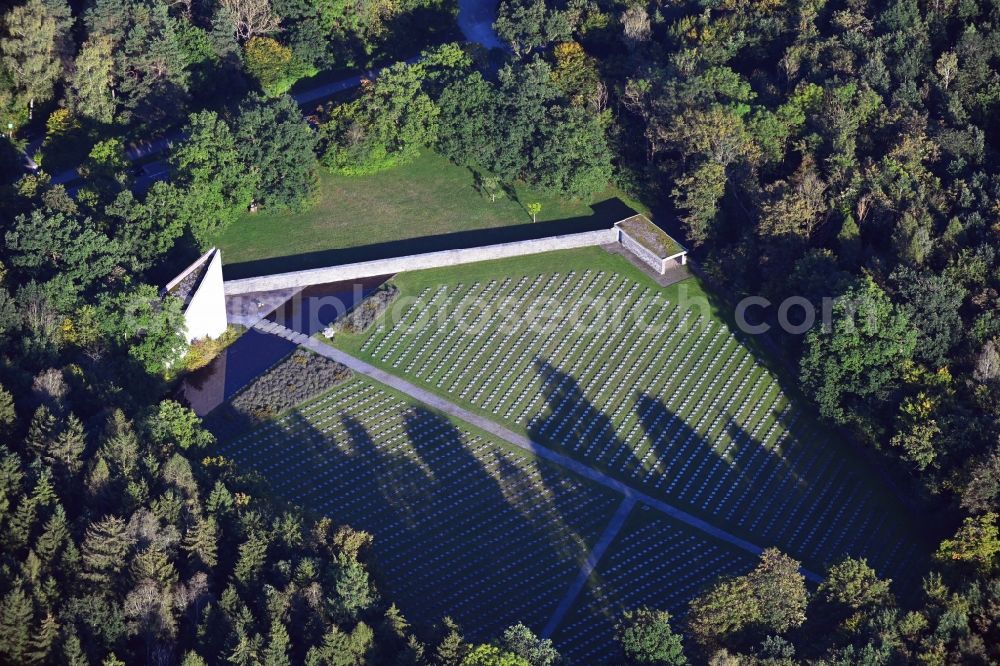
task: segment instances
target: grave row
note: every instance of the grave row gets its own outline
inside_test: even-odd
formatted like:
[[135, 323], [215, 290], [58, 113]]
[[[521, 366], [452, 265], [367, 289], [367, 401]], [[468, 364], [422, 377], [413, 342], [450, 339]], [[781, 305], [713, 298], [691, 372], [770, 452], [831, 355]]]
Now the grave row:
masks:
[[[437, 415], [418, 408], [358, 377], [266, 425], [222, 447], [222, 453], [267, 477], [275, 491], [295, 502], [375, 535], [376, 562], [388, 592], [410, 616], [435, 620], [448, 613], [485, 639], [520, 619], [538, 628], [548, 619], [621, 499], [615, 493], [569, 476], [484, 437], [472, 434]], [[494, 601], [505, 600], [499, 612]]]
[[702, 592], [721, 576], [744, 574], [757, 563], [753, 556], [702, 536], [665, 516], [646, 510], [640, 505], [635, 508], [636, 515], [626, 523], [598, 565], [586, 588], [553, 637], [566, 657], [574, 663], [609, 663], [615, 656], [614, 626], [624, 611], [644, 606], [669, 611], [675, 631], [681, 630], [689, 601]]
[[[757, 541], [779, 544], [804, 559], [820, 562], [845, 553], [868, 556], [876, 567], [888, 571], [908, 539], [871, 494], [859, 492], [860, 481], [816, 428], [802, 421], [776, 380], [738, 338], [720, 324], [670, 303], [659, 293], [613, 273], [589, 271], [505, 277], [485, 283], [446, 285], [425, 292], [397, 325], [379, 330], [365, 342], [374, 359], [391, 365], [410, 378], [427, 383], [495, 417], [620, 478], [713, 519], [721, 527], [752, 535]], [[500, 304], [494, 308], [470, 307], [472, 303]], [[891, 533], [873, 535], [875, 525]]]

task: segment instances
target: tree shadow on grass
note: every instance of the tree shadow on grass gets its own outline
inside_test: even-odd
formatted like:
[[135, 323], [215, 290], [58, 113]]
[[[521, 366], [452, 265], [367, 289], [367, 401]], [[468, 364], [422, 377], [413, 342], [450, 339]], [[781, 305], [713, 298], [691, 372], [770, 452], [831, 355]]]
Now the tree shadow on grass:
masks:
[[409, 619], [420, 626], [451, 614], [474, 640], [487, 640], [519, 620], [540, 632], [568, 587], [589, 548], [590, 535], [602, 527], [614, 504], [589, 487], [580, 489], [554, 469], [538, 469], [534, 462], [493, 443], [476, 452], [476, 439], [445, 418], [422, 407], [387, 405], [385, 414], [354, 415], [353, 401], [347, 411], [319, 406], [310, 414], [292, 413], [262, 429], [259, 443], [250, 437], [228, 452], [242, 465], [261, 472], [276, 493], [313, 511], [375, 535], [374, 568], [388, 599], [397, 602]]
[[617, 197], [591, 205], [593, 214], [553, 221], [466, 231], [381, 243], [359, 247], [333, 249], [224, 265], [224, 278], [228, 280], [365, 261], [383, 259], [421, 253], [477, 247], [485, 245], [537, 239], [549, 236], [607, 229], [615, 222], [635, 214], [634, 210]]
[[536, 358], [534, 365], [541, 378], [546, 414], [537, 416], [529, 422], [528, 431], [531, 438], [571, 453], [590, 462], [598, 462], [587, 451], [616, 450], [622, 445], [617, 437], [615, 428], [610, 418], [588, 400], [577, 380], [545, 359]]
[[[435, 453], [422, 458], [433, 487], [430, 495], [419, 496], [426, 502], [422, 518], [413, 529], [437, 533], [419, 552], [446, 565], [422, 575], [424, 589], [417, 592], [421, 600], [432, 594], [439, 597], [440, 613], [449, 612], [461, 620], [465, 615], [467, 628], [483, 638], [493, 636], [515, 621], [522, 621], [539, 632], [558, 603], [589, 547], [577, 524], [583, 516], [567, 516], [572, 497], [563, 485], [569, 481], [550, 470], [494, 444], [473, 455], [471, 438], [442, 416], [419, 407], [410, 407], [404, 419], [408, 439], [416, 450], [435, 449]], [[433, 440], [425, 441], [428, 428], [435, 433]]]
[[752, 425], [735, 413], [737, 406], [726, 407], [722, 423], [711, 438], [694, 430], [656, 397], [644, 394], [637, 397], [636, 410], [646, 435], [647, 449], [653, 453], [643, 464], [645, 482], [667, 501], [704, 517], [718, 527], [762, 547], [776, 546], [817, 573], [847, 556], [863, 557], [884, 576], [894, 577], [910, 567], [902, 558], [915, 544], [904, 526], [895, 523], [892, 508], [883, 506], [863, 483], [863, 478], [835, 456], [825, 456], [826, 451], [800, 430], [795, 409], [778, 409], [770, 402], [755, 417]]
[[[769, 542], [768, 535], [740, 529], [737, 518], [747, 514], [766, 499], [759, 494], [768, 480], [780, 479], [786, 493], [802, 486], [798, 472], [762, 444], [754, 434], [744, 429], [733, 413], [724, 413], [721, 417], [724, 421], [713, 436], [695, 430], [657, 397], [642, 393], [636, 400], [636, 413], [645, 433], [645, 449], [649, 454], [642, 463], [643, 482], [656, 488], [658, 494], [686, 509], [705, 514], [722, 529], [742, 534], [760, 546], [777, 545], [793, 555], [799, 544], [776, 544]], [[782, 415], [773, 413], [757, 416], [762, 419], [770, 417], [782, 420]], [[719, 417], [709, 415], [705, 427], [710, 427], [712, 420]]]
[[[537, 441], [563, 451], [651, 495], [704, 518], [720, 528], [762, 547], [777, 546], [816, 571], [849, 555], [868, 558], [877, 569], [891, 575], [898, 564], [890, 554], [897, 543], [902, 554], [909, 547], [904, 532], [889, 522], [892, 512], [880, 507], [872, 495], [859, 495], [860, 481], [846, 465], [837, 470], [838, 461], [801, 431], [796, 410], [777, 407], [776, 394], [751, 394], [745, 405], [742, 396], [716, 406], [697, 424], [689, 423], [655, 395], [640, 393], [633, 398], [635, 419], [644, 436], [639, 440], [625, 435], [607, 414], [591, 402], [578, 381], [546, 360], [536, 359], [546, 408], [528, 424], [529, 435]], [[857, 532], [870, 514], [869, 528], [879, 524], [885, 532], [881, 537]], [[785, 432], [781, 450], [775, 448], [775, 442]], [[750, 410], [760, 404], [757, 414]]]

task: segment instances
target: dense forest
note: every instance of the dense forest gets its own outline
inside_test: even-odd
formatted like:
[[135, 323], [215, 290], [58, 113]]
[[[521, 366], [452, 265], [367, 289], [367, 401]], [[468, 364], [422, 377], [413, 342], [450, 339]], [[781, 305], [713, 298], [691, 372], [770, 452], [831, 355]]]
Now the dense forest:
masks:
[[[983, 0], [775, 0], [662, 2], [503, 0], [494, 29], [509, 49], [501, 54], [454, 41], [454, 5], [437, 0], [92, 0], [7, 1], [0, 22], [0, 199], [0, 439], [0, 652], [7, 663], [308, 663], [555, 664], [554, 647], [517, 625], [490, 645], [469, 646], [454, 623], [441, 617], [434, 632], [416, 632], [373, 582], [369, 535], [287, 508], [269, 497], [264, 483], [205, 453], [212, 439], [189, 409], [165, 397], [192, 354], [183, 342], [180, 304], [155, 288], [197, 249], [206, 247], [248, 207], [303, 209], [314, 199], [318, 169], [364, 175], [406, 163], [427, 145], [480, 174], [479, 185], [493, 197], [520, 181], [570, 197], [586, 197], [612, 184], [652, 205], [659, 222], [688, 241], [704, 276], [727, 296], [805, 297], [819, 309], [834, 296], [832, 325], [771, 340], [823, 417], [863, 448], [943, 539], [920, 591], [894, 589], [860, 560], [834, 565], [818, 589], [807, 590], [793, 560], [770, 550], [747, 576], [720, 581], [694, 601], [682, 627], [656, 609], [636, 609], [621, 619], [622, 658], [631, 663], [989, 664], [1000, 660], [1000, 272], [1000, 3]], [[402, 59], [352, 93], [303, 112], [287, 93], [304, 77], [331, 77]], [[166, 179], [146, 178], [128, 150], [142, 140], [171, 136]]]

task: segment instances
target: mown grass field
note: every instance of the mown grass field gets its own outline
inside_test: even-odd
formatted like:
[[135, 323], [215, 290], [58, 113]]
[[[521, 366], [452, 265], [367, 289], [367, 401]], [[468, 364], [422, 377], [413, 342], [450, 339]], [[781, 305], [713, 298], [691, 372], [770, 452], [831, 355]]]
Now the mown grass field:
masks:
[[228, 265], [278, 258], [287, 258], [285, 270], [299, 268], [305, 257], [326, 251], [467, 231], [473, 231], [531, 223], [532, 219], [523, 206], [530, 202], [542, 203], [538, 222], [593, 216], [591, 204], [618, 197], [637, 210], [643, 208], [612, 188], [596, 196], [590, 201], [575, 201], [523, 188], [517, 188], [516, 198], [504, 197], [492, 202], [476, 190], [473, 171], [457, 166], [430, 150], [426, 150], [412, 163], [371, 176], [357, 177], [334, 175], [325, 170], [320, 171], [319, 198], [313, 206], [302, 212], [278, 211], [247, 214], [227, 229], [218, 242]]
[[[756, 349], [727, 323], [726, 313], [692, 278], [662, 289], [623, 258], [592, 248], [398, 275], [392, 279], [401, 294], [382, 320], [361, 336], [337, 335], [333, 344], [709, 523], [712, 527], [761, 547], [777, 546], [817, 573], [846, 555], [865, 558], [905, 596], [927, 551], [911, 515], [849, 448], [824, 429]], [[356, 378], [219, 448], [220, 452], [265, 475], [276, 492], [297, 503], [374, 534], [382, 586], [414, 621], [432, 621], [447, 613], [470, 629], [473, 639], [484, 639], [519, 620], [540, 632], [548, 623], [620, 504], [622, 495], [549, 464], [368, 380]], [[688, 602], [721, 575], [741, 574], [755, 566], [755, 555], [707, 531], [638, 502], [553, 633], [558, 648], [577, 663], [602, 663], [614, 658], [613, 627], [623, 610], [646, 604], [684, 615]]]
[[431, 623], [448, 614], [462, 622], [473, 636], [486, 640], [519, 618], [535, 627], [545, 624], [621, 499], [611, 491], [574, 477], [464, 425], [427, 410], [387, 388], [357, 377], [302, 405], [274, 421], [220, 446], [219, 452], [264, 475], [275, 492], [296, 503], [375, 535], [375, 559], [382, 588], [415, 623]]
[[[470, 639], [488, 640], [518, 620], [540, 631], [549, 621], [585, 559], [621, 501], [621, 496], [532, 457], [471, 427], [424, 408], [404, 396], [365, 379], [355, 378], [305, 402], [277, 419], [220, 446], [217, 451], [267, 478], [274, 492], [295, 503], [375, 535], [375, 559], [380, 586], [413, 622], [426, 625], [448, 614], [465, 626]], [[664, 599], [675, 613], [697, 591], [721, 573], [745, 574], [756, 562], [750, 554], [714, 540], [658, 512], [636, 507], [608, 555], [609, 568], [594, 572], [591, 585], [571, 608], [555, 637], [561, 650], [578, 659], [573, 663], [597, 663], [611, 657], [613, 624], [624, 607], [670, 588]], [[692, 551], [700, 555], [692, 564]]]
[[703, 519], [760, 546], [778, 546], [817, 571], [846, 554], [866, 557], [883, 575], [905, 575], [921, 556], [911, 516], [850, 448], [826, 431], [741, 335], [733, 331], [693, 278], [661, 289], [620, 257], [594, 249], [396, 276], [402, 298], [388, 320], [364, 337], [339, 336], [334, 344]]

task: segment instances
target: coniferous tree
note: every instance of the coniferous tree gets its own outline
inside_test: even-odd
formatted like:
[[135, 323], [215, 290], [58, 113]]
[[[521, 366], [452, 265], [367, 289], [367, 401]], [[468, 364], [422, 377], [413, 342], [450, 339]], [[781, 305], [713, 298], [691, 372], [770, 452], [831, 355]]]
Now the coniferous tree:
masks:
[[59, 428], [57, 420], [47, 406], [41, 405], [35, 410], [27, 433], [26, 442], [29, 451], [34, 455], [45, 459], [53, 447]]
[[74, 414], [70, 413], [65, 420], [65, 424], [48, 451], [43, 455], [43, 459], [61, 474], [64, 479], [75, 477], [83, 468], [83, 456], [86, 446], [85, 436], [82, 423]]
[[42, 620], [40, 625], [33, 635], [31, 641], [30, 650], [26, 656], [26, 662], [31, 663], [49, 663], [55, 651], [61, 626], [52, 614], [48, 612]]
[[16, 412], [12, 394], [0, 385], [0, 437], [7, 435], [16, 420]]
[[368, 573], [357, 559], [342, 554], [338, 557], [335, 587], [338, 601], [338, 610], [349, 618], [353, 619], [358, 617], [360, 613], [370, 607], [375, 600], [371, 587]]
[[131, 546], [131, 539], [128, 534], [126, 521], [116, 516], [109, 516], [101, 520], [93, 523], [87, 528], [82, 545], [83, 578], [93, 583], [96, 589], [104, 589], [120, 585], [119, 575], [127, 565], [127, 555]]
[[131, 575], [134, 582], [139, 583], [144, 580], [151, 580], [155, 582], [162, 588], [170, 588], [178, 583], [178, 574], [175, 567], [163, 549], [156, 545], [151, 545], [136, 554], [132, 561], [131, 568]]
[[41, 533], [35, 543], [34, 548], [37, 555], [46, 566], [52, 566], [55, 562], [55, 558], [68, 542], [71, 536], [64, 508], [58, 504], [46, 522]]
[[269, 635], [268, 644], [263, 656], [263, 662], [264, 666], [288, 666], [291, 662], [289, 654], [289, 638], [288, 633], [283, 624], [278, 620], [273, 620]]
[[36, 500], [32, 497], [22, 496], [19, 501], [8, 523], [6, 541], [14, 551], [30, 544], [31, 534], [37, 519], [38, 509]]
[[204, 518], [197, 517], [194, 524], [189, 529], [186, 534], [182, 545], [191, 558], [196, 558], [205, 566], [211, 568], [217, 564], [217, 556], [219, 532], [215, 517], [209, 516]]
[[446, 617], [441, 621], [445, 633], [436, 647], [434, 655], [435, 663], [441, 666], [458, 666], [464, 657], [468, 647], [464, 640], [459, 626], [452, 618]]
[[256, 581], [262, 570], [267, 558], [268, 540], [264, 535], [255, 532], [250, 535], [246, 541], [239, 546], [239, 556], [234, 571], [234, 578], [244, 585], [251, 585]]
[[19, 586], [8, 592], [0, 601], [0, 654], [4, 655], [9, 663], [23, 663], [31, 647], [31, 629], [33, 625], [34, 610], [30, 596]]

